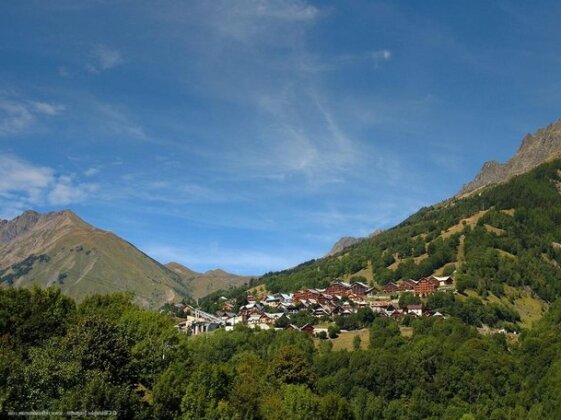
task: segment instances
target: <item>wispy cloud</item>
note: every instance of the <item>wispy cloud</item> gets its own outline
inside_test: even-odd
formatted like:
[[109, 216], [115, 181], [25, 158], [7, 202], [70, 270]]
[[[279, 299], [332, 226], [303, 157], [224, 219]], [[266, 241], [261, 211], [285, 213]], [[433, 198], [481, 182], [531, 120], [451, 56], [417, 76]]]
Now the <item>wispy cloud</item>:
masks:
[[288, 25], [297, 30], [298, 25], [308, 24], [315, 21], [320, 16], [320, 10], [316, 7], [303, 0], [242, 0], [234, 1], [224, 0], [206, 1], [197, 0], [187, 3], [175, 2], [173, 6], [160, 11], [154, 15], [175, 23], [196, 25], [198, 28], [202, 28], [213, 37], [244, 44], [262, 45], [279, 41], [278, 37], [282, 34], [283, 42], [290, 43], [298, 34], [283, 31]]
[[91, 58], [85, 67], [88, 72], [96, 74], [111, 69], [124, 63], [123, 56], [119, 50], [103, 45], [97, 45], [92, 50], [90, 54]]
[[43, 102], [31, 101], [30, 104], [36, 112], [50, 116], [54, 116], [58, 115], [65, 110], [65, 106]]
[[0, 214], [4, 217], [11, 217], [24, 210], [31, 207], [45, 205], [65, 205], [82, 201], [97, 190], [97, 185], [90, 183], [81, 183], [76, 181], [72, 175], [59, 174], [53, 168], [34, 164], [13, 155], [0, 156]]
[[[330, 62], [335, 66], [342, 64], [354, 63], [361, 62], [369, 62], [373, 63], [377, 67], [383, 63], [389, 61], [392, 57], [392, 51], [388, 49], [378, 49], [380, 50], [367, 51], [362, 53], [348, 54], [340, 55]], [[327, 68], [329, 64], [329, 60], [327, 66]]]
[[31, 125], [35, 119], [32, 113], [25, 104], [8, 101], [0, 98], [0, 135], [6, 135], [15, 134], [25, 129]]
[[146, 139], [146, 134], [142, 125], [136, 121], [135, 117], [131, 115], [127, 109], [121, 106], [105, 103], [94, 102], [92, 107], [95, 115], [92, 117], [96, 119], [97, 127], [107, 130], [114, 134], [140, 139]]
[[31, 127], [37, 120], [41, 116], [53, 117], [58, 115], [66, 109], [63, 105], [39, 101], [29, 100], [16, 96], [4, 96], [0, 94], [0, 136], [12, 135], [17, 134]]

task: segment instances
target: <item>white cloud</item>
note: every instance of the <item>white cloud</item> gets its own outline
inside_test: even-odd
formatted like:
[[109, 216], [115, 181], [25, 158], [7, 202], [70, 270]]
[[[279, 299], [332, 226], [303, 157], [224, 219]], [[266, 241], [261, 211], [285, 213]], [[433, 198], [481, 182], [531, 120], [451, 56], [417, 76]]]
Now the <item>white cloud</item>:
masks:
[[33, 165], [27, 162], [12, 156], [0, 156], [0, 193], [11, 193], [22, 192], [31, 201], [36, 201], [40, 196], [42, 191], [52, 183], [55, 177], [54, 172], [51, 168]]
[[115, 67], [124, 63], [124, 60], [120, 51], [109, 47], [104, 45], [96, 45], [91, 52], [91, 61], [87, 63], [85, 67], [87, 71], [97, 74], [103, 71], [111, 69]]
[[0, 136], [4, 136], [17, 134], [27, 129], [35, 123], [40, 115], [50, 117], [56, 116], [62, 112], [66, 108], [62, 105], [38, 101], [27, 100], [16, 97], [8, 97], [0, 96]]
[[65, 205], [82, 201], [97, 190], [97, 185], [89, 183], [77, 183], [72, 176], [57, 174], [55, 170], [49, 167], [36, 165], [12, 155], [0, 156], [0, 214], [4, 217], [10, 217], [15, 215], [14, 213], [28, 208], [47, 204], [56, 205]]
[[39, 102], [33, 101], [29, 104], [38, 112], [47, 115], [51, 116], [55, 116], [59, 114], [65, 110], [65, 106], [61, 105], [52, 104], [44, 102]]
[[88, 177], [91, 177], [96, 175], [100, 172], [101, 168], [99, 167], [90, 167], [84, 171], [84, 175]]
[[0, 98], [0, 136], [15, 134], [22, 131], [31, 125], [35, 119], [32, 113], [25, 104], [14, 102]]
[[379, 50], [371, 52], [367, 55], [369, 58], [376, 62], [379, 62], [386, 61], [390, 60], [392, 56], [392, 52], [390, 50], [384, 49], [383, 50]]
[[341, 55], [330, 61], [329, 60], [322, 66], [316, 67], [320, 70], [331, 70], [335, 69], [341, 65], [350, 64], [355, 64], [361, 62], [371, 62], [377, 67], [391, 59], [393, 55], [392, 51], [387, 48], [359, 53]]
[[98, 188], [96, 184], [86, 183], [75, 183], [72, 177], [68, 176], [60, 176], [53, 184], [51, 189], [48, 193], [47, 198], [49, 203], [56, 206], [63, 205], [67, 205], [73, 203], [80, 202], [86, 199], [90, 194], [95, 192]]

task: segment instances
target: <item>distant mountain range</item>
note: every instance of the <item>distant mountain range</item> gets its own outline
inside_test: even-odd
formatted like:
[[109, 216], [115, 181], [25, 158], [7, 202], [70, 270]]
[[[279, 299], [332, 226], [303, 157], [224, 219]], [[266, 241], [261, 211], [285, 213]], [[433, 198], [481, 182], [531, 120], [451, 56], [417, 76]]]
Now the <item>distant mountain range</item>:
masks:
[[193, 298], [201, 298], [215, 291], [228, 288], [241, 286], [247, 284], [255, 276], [240, 276], [226, 272], [220, 269], [209, 270], [203, 273], [196, 272], [176, 262], [169, 262], [166, 267], [180, 276], [184, 283], [188, 284], [190, 289], [190, 293]]
[[166, 267], [142, 252], [131, 244], [110, 232], [98, 229], [86, 223], [70, 210], [42, 214], [32, 211], [27, 211], [12, 220], [0, 220], [0, 286], [29, 287], [34, 284], [44, 286], [57, 285], [66, 294], [79, 300], [88, 295], [124, 291], [134, 292], [136, 301], [143, 306], [156, 308], [166, 302], [178, 301], [188, 296], [199, 297], [218, 288], [225, 288], [245, 282], [248, 278], [235, 276], [218, 270], [200, 274], [174, 263]]

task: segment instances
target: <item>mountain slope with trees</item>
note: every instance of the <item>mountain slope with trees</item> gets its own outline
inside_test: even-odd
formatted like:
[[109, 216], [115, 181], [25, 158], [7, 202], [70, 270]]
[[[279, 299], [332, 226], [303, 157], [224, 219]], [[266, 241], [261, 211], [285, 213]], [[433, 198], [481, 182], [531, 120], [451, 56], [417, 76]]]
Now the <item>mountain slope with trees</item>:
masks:
[[498, 297], [505, 296], [505, 286], [532, 293], [548, 303], [561, 296], [561, 159], [542, 165], [526, 174], [515, 177], [506, 183], [485, 188], [475, 195], [453, 199], [435, 206], [424, 208], [395, 227], [358, 243], [333, 256], [307, 262], [292, 269], [264, 275], [259, 281], [271, 292], [292, 291], [307, 287], [326, 287], [332, 279], [368, 273], [375, 287], [400, 279], [417, 278], [434, 274], [455, 274], [457, 287], [461, 292], [470, 288], [484, 297], [491, 293]]

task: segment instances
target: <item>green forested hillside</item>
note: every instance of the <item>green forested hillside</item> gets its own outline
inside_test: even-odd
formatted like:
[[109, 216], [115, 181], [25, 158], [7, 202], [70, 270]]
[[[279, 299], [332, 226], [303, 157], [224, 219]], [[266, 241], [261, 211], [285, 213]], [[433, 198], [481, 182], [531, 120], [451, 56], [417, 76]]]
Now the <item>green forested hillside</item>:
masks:
[[173, 321], [162, 314], [142, 310], [130, 303], [130, 295], [91, 296], [78, 304], [52, 289], [0, 289], [0, 418], [10, 413], [43, 412], [52, 418], [68, 418], [71, 412], [110, 412], [110, 418], [129, 419], [389, 419], [558, 419], [561, 413], [561, 301], [554, 304], [548, 314], [515, 342], [509, 342], [504, 334], [485, 336], [457, 319], [419, 318], [411, 321], [412, 336], [402, 337], [396, 320], [376, 317], [370, 329], [368, 350], [331, 351], [331, 341], [323, 340], [317, 348], [309, 335], [295, 331], [258, 331], [240, 326], [231, 332], [222, 330], [209, 335], [188, 337], [174, 329]]
[[347, 249], [338, 255], [308, 262], [290, 270], [266, 274], [260, 281], [271, 291], [291, 291], [304, 287], [324, 287], [334, 278], [368, 272], [378, 286], [403, 278], [417, 278], [435, 273], [451, 273], [455, 270], [459, 290], [474, 289], [483, 296], [490, 292], [497, 296], [503, 295], [505, 285], [530, 289], [549, 303], [561, 295], [561, 206], [560, 181], [561, 161], [557, 160], [543, 165], [528, 173], [517, 177], [507, 183], [485, 189], [467, 198], [450, 200], [436, 206], [424, 208], [397, 226]]

